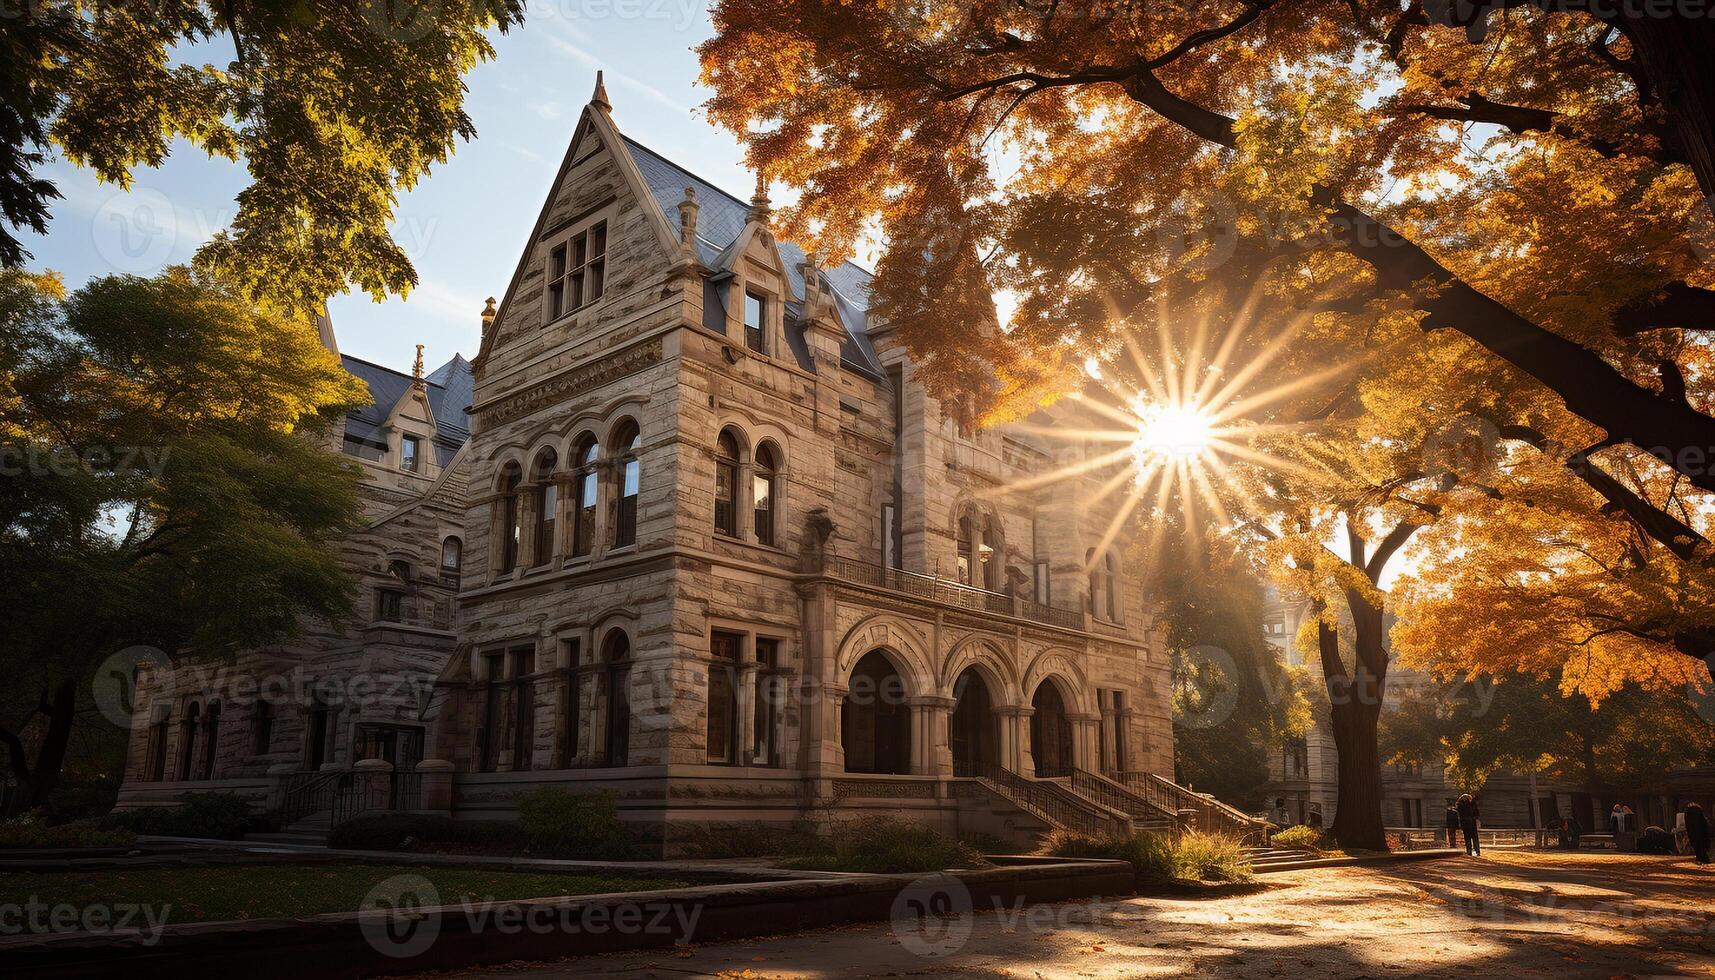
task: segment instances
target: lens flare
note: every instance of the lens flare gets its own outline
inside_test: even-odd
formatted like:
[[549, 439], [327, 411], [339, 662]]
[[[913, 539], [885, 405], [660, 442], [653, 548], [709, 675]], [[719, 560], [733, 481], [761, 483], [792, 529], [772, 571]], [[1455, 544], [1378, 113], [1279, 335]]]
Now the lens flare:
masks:
[[1137, 403], [1132, 407], [1137, 414], [1137, 437], [1132, 447], [1141, 464], [1149, 457], [1166, 457], [1172, 459], [1194, 459], [1202, 457], [1210, 451], [1215, 435], [1216, 419], [1196, 404], [1154, 403]]

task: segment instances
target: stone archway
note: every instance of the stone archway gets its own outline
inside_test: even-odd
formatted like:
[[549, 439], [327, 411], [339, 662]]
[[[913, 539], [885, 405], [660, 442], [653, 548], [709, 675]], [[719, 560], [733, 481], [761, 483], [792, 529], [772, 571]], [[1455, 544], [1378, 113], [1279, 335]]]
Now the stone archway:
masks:
[[1000, 763], [1001, 744], [999, 718], [995, 710], [995, 698], [981, 672], [973, 666], [962, 671], [953, 686], [954, 704], [950, 724], [950, 743], [954, 776], [972, 776], [982, 774]]
[[1032, 713], [1030, 730], [1032, 759], [1035, 765], [1035, 775], [1039, 778], [1069, 775], [1074, 765], [1074, 733], [1066, 702], [1058, 684], [1051, 678], [1044, 678], [1032, 696]]
[[876, 649], [864, 655], [853, 668], [841, 709], [841, 738], [847, 772], [866, 773], [907, 774], [911, 772], [911, 714], [906, 701], [907, 686], [904, 678], [885, 651]]

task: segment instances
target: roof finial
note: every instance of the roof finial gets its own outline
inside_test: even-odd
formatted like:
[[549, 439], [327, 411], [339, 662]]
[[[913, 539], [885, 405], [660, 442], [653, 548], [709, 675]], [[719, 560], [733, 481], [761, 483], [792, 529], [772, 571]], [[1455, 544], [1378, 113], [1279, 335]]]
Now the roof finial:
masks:
[[598, 69], [594, 91], [590, 100], [590, 104], [601, 107], [603, 110], [611, 112], [612, 107], [605, 89], [602, 70]]
[[421, 388], [425, 386], [424, 373], [423, 344], [417, 344], [415, 359], [412, 372], [414, 386]]
[[759, 170], [757, 174], [756, 186], [747, 218], [751, 220], [759, 220], [765, 222], [771, 211], [767, 188], [767, 180], [764, 174]]
[[486, 305], [480, 315], [481, 321], [481, 335], [485, 340], [497, 314], [496, 299], [491, 296], [486, 299]]
[[678, 206], [681, 223], [681, 247], [688, 252], [694, 250], [698, 231], [698, 219], [700, 208], [695, 188], [687, 185], [684, 197]]

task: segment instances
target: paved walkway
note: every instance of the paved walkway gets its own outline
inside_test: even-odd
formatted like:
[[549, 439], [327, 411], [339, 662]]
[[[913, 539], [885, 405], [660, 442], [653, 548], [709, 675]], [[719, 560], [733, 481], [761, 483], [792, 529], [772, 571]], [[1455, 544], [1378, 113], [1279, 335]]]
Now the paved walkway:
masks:
[[1611, 854], [1513, 851], [1488, 856], [1365, 868], [1314, 869], [1271, 876], [1252, 893], [1215, 899], [1139, 898], [1110, 903], [1069, 903], [985, 912], [922, 928], [881, 923], [700, 947], [529, 964], [464, 974], [471, 977], [865, 977], [869, 976], [1082, 977], [1174, 976], [1195, 973], [1267, 978], [1426, 976], [1555, 978], [1715, 974], [1715, 872], [1687, 860]]

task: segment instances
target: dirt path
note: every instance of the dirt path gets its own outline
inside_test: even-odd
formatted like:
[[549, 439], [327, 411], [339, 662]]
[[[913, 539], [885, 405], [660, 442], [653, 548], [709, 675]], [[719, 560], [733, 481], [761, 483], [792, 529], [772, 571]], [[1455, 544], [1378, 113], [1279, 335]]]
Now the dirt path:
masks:
[[1135, 898], [1112, 903], [1082, 902], [987, 911], [923, 929], [882, 923], [682, 949], [510, 966], [466, 975], [476, 977], [869, 977], [874, 976], [1123, 977], [1195, 974], [1301, 979], [1332, 976], [1589, 977], [1715, 974], [1715, 872], [1682, 860], [1615, 855], [1497, 852], [1485, 856], [1367, 868], [1322, 869], [1268, 877], [1263, 891], [1219, 899]]

